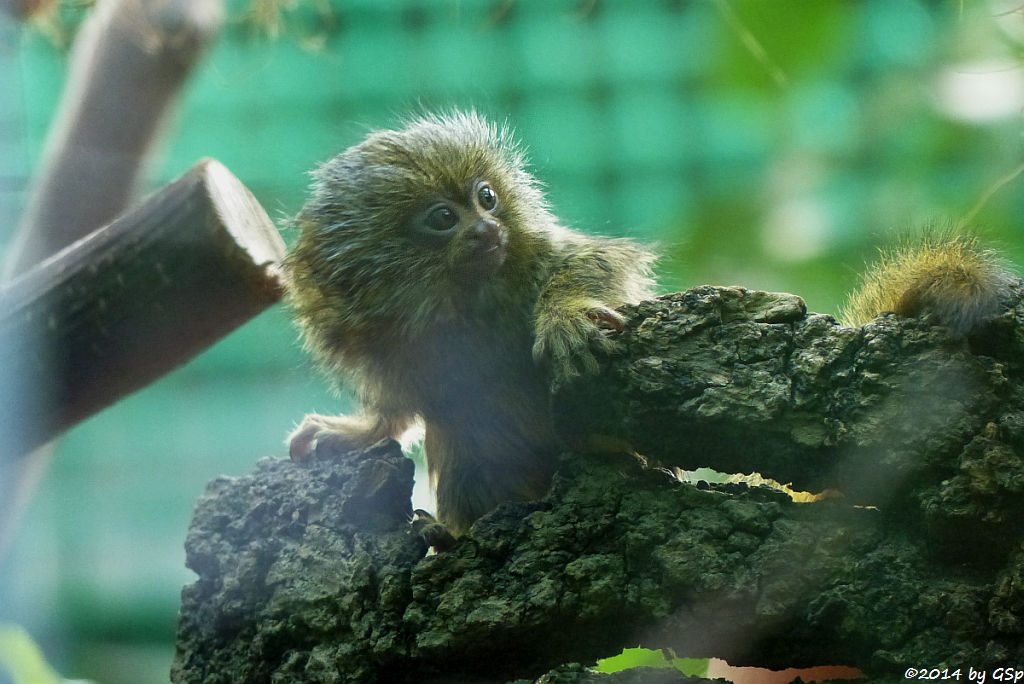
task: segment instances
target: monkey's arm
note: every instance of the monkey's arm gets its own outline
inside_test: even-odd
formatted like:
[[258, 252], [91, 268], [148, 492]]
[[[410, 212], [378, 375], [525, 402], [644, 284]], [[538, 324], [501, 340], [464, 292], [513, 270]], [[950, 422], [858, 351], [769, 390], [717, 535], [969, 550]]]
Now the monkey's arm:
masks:
[[893, 312], [903, 316], [930, 315], [935, 322], [948, 327], [955, 336], [967, 335], [999, 312], [1000, 305], [1017, 279], [993, 251], [981, 249], [975, 237], [941, 232], [926, 235], [915, 244], [910, 244], [882, 253], [879, 261], [865, 272], [860, 287], [852, 293], [840, 316], [844, 325], [860, 326], [882, 312]]
[[541, 293], [535, 308], [535, 338], [533, 353], [535, 360], [549, 364], [557, 380], [585, 373], [595, 373], [599, 368], [592, 349], [611, 350], [616, 345], [606, 334], [607, 330], [623, 330], [627, 321], [614, 309], [625, 303], [651, 296], [653, 289], [650, 266], [654, 256], [626, 240], [592, 239], [581, 246], [577, 245], [563, 258]]

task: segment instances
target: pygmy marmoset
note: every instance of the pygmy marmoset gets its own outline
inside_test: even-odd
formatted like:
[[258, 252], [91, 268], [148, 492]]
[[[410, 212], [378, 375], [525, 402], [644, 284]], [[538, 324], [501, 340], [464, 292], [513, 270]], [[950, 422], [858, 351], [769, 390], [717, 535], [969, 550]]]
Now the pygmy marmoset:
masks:
[[540, 499], [550, 484], [557, 446], [549, 412], [549, 381], [598, 368], [592, 350], [615, 344], [605, 336], [608, 328], [622, 329], [625, 320], [614, 308], [652, 295], [651, 253], [629, 240], [588, 236], [563, 227], [554, 217], [509, 132], [470, 112], [419, 118], [399, 131], [377, 131], [317, 169], [310, 198], [294, 221], [302, 233], [285, 262], [289, 298], [309, 349], [330, 374], [347, 380], [365, 407], [362, 416], [308, 415], [289, 438], [292, 459], [306, 459], [323, 439], [346, 449], [367, 446], [383, 438], [400, 436], [418, 417], [425, 423], [424, 452], [436, 497], [438, 519], [455, 535], [503, 501]]
[[[424, 451], [437, 499], [437, 518], [455, 534], [463, 533], [475, 519], [505, 501], [541, 498], [550, 483], [557, 446], [548, 406], [550, 379], [598, 370], [592, 349], [612, 347], [606, 328], [622, 329], [624, 320], [614, 307], [652, 295], [651, 253], [629, 240], [586, 236], [558, 224], [510, 135], [471, 112], [419, 118], [400, 131], [378, 131], [317, 169], [310, 199], [294, 221], [302, 233], [285, 262], [289, 299], [310, 350], [325, 369], [355, 389], [365, 411], [357, 416], [308, 415], [289, 438], [292, 459], [306, 460], [325, 439], [341, 449], [364, 447], [386, 437], [398, 437], [418, 418], [425, 423]], [[858, 326], [884, 310], [910, 316], [929, 314], [957, 335], [966, 335], [994, 314], [1014, 280], [993, 253], [979, 249], [973, 237], [939, 233], [884, 256], [849, 300], [843, 323]]]

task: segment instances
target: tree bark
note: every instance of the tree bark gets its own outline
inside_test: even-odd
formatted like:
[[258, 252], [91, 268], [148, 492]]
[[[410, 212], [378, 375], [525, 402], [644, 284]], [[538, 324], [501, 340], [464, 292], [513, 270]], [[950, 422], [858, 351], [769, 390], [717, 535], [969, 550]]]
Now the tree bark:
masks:
[[[925, 321], [883, 316], [860, 329], [841, 328], [828, 316], [808, 314], [797, 296], [705, 287], [623, 309], [632, 324], [599, 374], [556, 389], [553, 405], [563, 432], [571, 443], [599, 431], [603, 444], [630, 443], [646, 457], [564, 453], [549, 493], [542, 501], [504, 505], [480, 519], [451, 552], [423, 558], [425, 546], [408, 522], [412, 467], [393, 442], [300, 465], [284, 460], [262, 460], [252, 476], [214, 481], [201, 499], [186, 542], [187, 562], [199, 579], [184, 589], [173, 682], [499, 682], [535, 678], [567, 662], [591, 663], [633, 645], [672, 649], [678, 657], [713, 657], [775, 669], [828, 665], [859, 666], [873, 682], [903, 682], [909, 667], [987, 671], [1024, 662], [1024, 459], [1024, 307], [1019, 286], [1005, 312], [970, 339], [956, 339]], [[770, 477], [831, 495], [805, 504], [772, 487], [684, 481], [671, 470], [700, 466]], [[544, 681], [611, 681], [578, 668], [561, 668]]]

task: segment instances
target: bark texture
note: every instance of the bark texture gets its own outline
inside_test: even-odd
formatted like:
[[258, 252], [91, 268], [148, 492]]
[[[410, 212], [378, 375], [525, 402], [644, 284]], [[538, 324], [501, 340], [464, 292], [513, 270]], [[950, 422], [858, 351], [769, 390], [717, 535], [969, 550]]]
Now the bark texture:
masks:
[[[592, 663], [632, 645], [672, 649], [680, 657], [723, 657], [732, 664], [782, 668], [821, 665], [857, 665], [874, 681], [903, 681], [906, 668], [979, 669], [1024, 663], [1024, 546], [1021, 541], [1024, 435], [1024, 315], [1019, 288], [1003, 314], [969, 339], [955, 339], [926, 321], [883, 316], [861, 329], [840, 328], [829, 316], [807, 314], [799, 297], [708, 286], [626, 308], [632, 326], [599, 374], [556, 389], [552, 403], [569, 444], [599, 432], [603, 444], [628, 443], [645, 456], [564, 454], [548, 497], [538, 502], [504, 505], [485, 517], [449, 553], [424, 557], [425, 547], [409, 520], [412, 467], [392, 442], [349, 454], [327, 454], [305, 467], [282, 460], [261, 460], [252, 476], [214, 481], [201, 499], [186, 544], [189, 565], [200, 577], [184, 590], [173, 682], [285, 681], [369, 682], [652, 681], [650, 671], [601, 676], [563, 663]], [[803, 504], [770, 487], [681, 481], [671, 471], [700, 466], [736, 473], [758, 473], [809, 491], [837, 490], [831, 498]], [[698, 681], [659, 671], [657, 681]]]

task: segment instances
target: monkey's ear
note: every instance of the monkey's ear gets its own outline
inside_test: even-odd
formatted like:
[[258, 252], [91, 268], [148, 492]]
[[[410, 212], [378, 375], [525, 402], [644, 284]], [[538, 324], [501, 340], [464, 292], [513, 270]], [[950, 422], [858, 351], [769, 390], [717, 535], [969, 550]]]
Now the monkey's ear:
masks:
[[939, 231], [927, 233], [911, 242], [881, 253], [877, 262], [867, 269], [857, 290], [852, 293], [841, 314], [843, 325], [860, 326], [881, 313], [891, 312], [910, 317], [927, 315], [957, 336], [968, 335], [997, 314], [1017, 279], [996, 252], [981, 248], [975, 236]]

